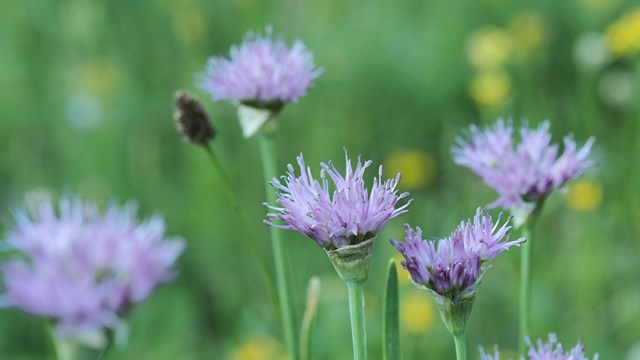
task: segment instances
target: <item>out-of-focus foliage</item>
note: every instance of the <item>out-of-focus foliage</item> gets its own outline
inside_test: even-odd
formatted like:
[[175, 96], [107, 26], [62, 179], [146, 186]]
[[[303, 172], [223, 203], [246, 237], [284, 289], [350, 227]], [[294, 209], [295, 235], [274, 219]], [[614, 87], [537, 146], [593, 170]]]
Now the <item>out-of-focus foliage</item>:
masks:
[[[302, 151], [309, 165], [332, 159], [342, 167], [343, 147], [388, 168], [384, 172], [406, 172], [405, 189], [412, 192], [411, 212], [392, 221], [378, 237], [366, 290], [370, 358], [381, 358], [382, 300], [387, 259], [395, 254], [387, 238], [401, 238], [403, 222], [420, 225], [430, 238], [443, 237], [480, 205], [487, 204], [496, 196], [466, 169], [454, 166], [448, 149], [469, 123], [492, 124], [499, 115], [534, 124], [549, 118], [556, 141], [570, 131], [580, 143], [595, 134], [594, 159], [599, 163], [583, 177], [549, 199], [533, 243], [533, 336], [537, 338], [554, 331], [568, 345], [582, 338], [589, 354], [598, 351], [603, 359], [638, 359], [640, 324], [640, 114], [640, 7], [633, 1], [616, 0], [470, 1], [371, 1], [141, 0], [137, 1], [27, 0], [0, 2], [0, 204], [3, 232], [11, 225], [11, 207], [20, 206], [29, 192], [75, 194], [100, 201], [138, 199], [144, 216], [160, 211], [168, 221], [170, 234], [182, 234], [189, 242], [177, 281], [162, 288], [131, 314], [131, 334], [128, 345], [111, 353], [109, 359], [282, 359], [284, 354], [277, 317], [253, 253], [221, 183], [202, 149], [182, 142], [171, 121], [174, 90], [187, 88], [204, 102], [219, 133], [213, 145], [238, 192], [261, 243], [260, 254], [271, 263], [268, 230], [264, 224], [264, 183], [255, 139], [243, 139], [232, 105], [211, 102], [194, 85], [194, 74], [203, 71], [208, 55], [223, 54], [250, 29], [261, 30], [268, 24], [291, 40], [299, 37], [316, 54], [316, 62], [326, 70], [308, 95], [281, 113], [278, 144], [280, 172]], [[292, 231], [285, 234], [292, 254], [299, 321], [302, 316], [306, 283], [313, 274], [321, 277], [323, 289], [310, 342], [312, 359], [350, 359], [351, 347], [346, 290], [322, 250], [309, 240]], [[496, 261], [480, 289], [468, 329], [469, 351], [498, 344], [505, 353], [516, 347], [518, 252], [513, 249]], [[406, 359], [452, 359], [454, 347], [427, 293], [416, 290], [400, 270], [400, 313], [403, 353]], [[42, 359], [48, 348], [42, 322], [13, 310], [0, 311], [0, 359]]]

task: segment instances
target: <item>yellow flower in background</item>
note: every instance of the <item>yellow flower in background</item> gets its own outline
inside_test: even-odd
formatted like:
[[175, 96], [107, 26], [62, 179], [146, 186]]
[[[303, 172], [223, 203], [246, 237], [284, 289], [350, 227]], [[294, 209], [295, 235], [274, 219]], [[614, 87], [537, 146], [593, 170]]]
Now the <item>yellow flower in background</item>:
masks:
[[120, 79], [120, 75], [117, 67], [109, 58], [97, 58], [87, 62], [82, 69], [81, 75], [82, 87], [92, 94], [104, 96], [112, 93], [116, 87], [118, 82]]
[[399, 252], [395, 257], [396, 265], [397, 265], [398, 277], [399, 283], [404, 285], [405, 284], [409, 284], [411, 283], [411, 279], [409, 278], [410, 274], [408, 270], [404, 269], [401, 264], [401, 261], [405, 259], [404, 258]]
[[602, 201], [603, 195], [603, 189], [600, 183], [592, 180], [581, 179], [574, 182], [570, 187], [565, 197], [565, 201], [568, 207], [576, 211], [586, 212], [598, 208]]
[[622, 56], [632, 54], [639, 50], [640, 50], [640, 8], [636, 8], [623, 16], [610, 26], [606, 31], [605, 38], [611, 50], [615, 55]]
[[512, 51], [512, 40], [510, 34], [504, 30], [496, 27], [485, 27], [475, 31], [471, 36], [467, 44], [467, 56], [470, 63], [475, 67], [481, 70], [500, 68], [508, 59]]
[[176, 37], [184, 43], [194, 43], [202, 38], [206, 30], [205, 21], [200, 10], [191, 6], [185, 7], [177, 7], [173, 14], [172, 23], [173, 30], [176, 35]]
[[406, 330], [413, 334], [421, 334], [427, 332], [433, 327], [435, 311], [434, 305], [428, 294], [425, 292], [415, 290], [406, 295], [402, 301], [400, 311], [401, 320], [402, 324]]
[[234, 350], [232, 352], [228, 360], [284, 360], [288, 359], [284, 352], [282, 344], [270, 336], [265, 335], [263, 336], [254, 337]]
[[511, 87], [511, 77], [505, 71], [489, 71], [476, 74], [469, 85], [468, 91], [471, 97], [476, 104], [482, 107], [494, 108], [504, 105], [509, 95]]
[[383, 167], [384, 177], [392, 178], [396, 176], [399, 172], [403, 175], [399, 185], [406, 189], [412, 189], [425, 187], [432, 183], [435, 178], [436, 172], [436, 162], [434, 158], [431, 154], [426, 153], [415, 150], [404, 150], [393, 153], [385, 162]]
[[519, 58], [523, 59], [542, 44], [545, 38], [545, 32], [543, 20], [541, 18], [537, 13], [531, 12], [522, 12], [513, 16], [509, 22], [509, 33], [512, 39], [513, 48], [514, 52]]

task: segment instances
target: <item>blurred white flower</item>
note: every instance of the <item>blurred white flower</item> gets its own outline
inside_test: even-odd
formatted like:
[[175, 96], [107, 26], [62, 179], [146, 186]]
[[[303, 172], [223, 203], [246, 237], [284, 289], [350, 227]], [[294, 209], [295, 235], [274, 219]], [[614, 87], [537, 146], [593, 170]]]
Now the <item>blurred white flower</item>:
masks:
[[95, 127], [102, 119], [102, 105], [96, 97], [86, 92], [77, 92], [70, 97], [66, 105], [66, 118], [69, 124], [76, 129], [81, 130], [88, 130]]
[[586, 33], [578, 38], [574, 46], [574, 60], [578, 66], [586, 70], [597, 70], [607, 63], [611, 55], [608, 47], [603, 35], [599, 33]]
[[615, 107], [626, 107], [633, 100], [634, 90], [634, 75], [631, 71], [623, 70], [612, 70], [612, 71], [605, 73], [600, 80], [598, 88], [598, 91], [601, 98], [606, 104]]

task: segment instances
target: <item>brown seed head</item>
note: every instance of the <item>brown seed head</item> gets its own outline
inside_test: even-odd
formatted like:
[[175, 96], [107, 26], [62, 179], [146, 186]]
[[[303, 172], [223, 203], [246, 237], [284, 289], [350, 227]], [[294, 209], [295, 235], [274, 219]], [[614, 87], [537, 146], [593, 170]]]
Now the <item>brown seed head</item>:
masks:
[[178, 132], [182, 135], [185, 140], [194, 144], [201, 146], [207, 146], [208, 142], [212, 140], [216, 134], [216, 130], [212, 125], [208, 115], [201, 104], [197, 100], [187, 93], [183, 91], [179, 91], [175, 93], [174, 102], [174, 118]]

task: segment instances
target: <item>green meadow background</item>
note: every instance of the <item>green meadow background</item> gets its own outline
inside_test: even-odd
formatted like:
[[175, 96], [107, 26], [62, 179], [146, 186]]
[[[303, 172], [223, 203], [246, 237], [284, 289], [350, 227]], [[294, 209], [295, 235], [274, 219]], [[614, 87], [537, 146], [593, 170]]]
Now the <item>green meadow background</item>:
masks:
[[[285, 359], [278, 320], [257, 261], [217, 173], [202, 150], [180, 140], [172, 121], [172, 93], [186, 88], [204, 103], [220, 133], [212, 144], [242, 201], [262, 256], [273, 274], [268, 228], [263, 224], [265, 193], [257, 140], [243, 138], [232, 105], [213, 101], [193, 85], [196, 74], [204, 70], [208, 56], [224, 54], [251, 29], [261, 31], [269, 24], [289, 41], [302, 39], [325, 71], [305, 98], [285, 108], [278, 121], [278, 171], [283, 172], [301, 151], [312, 168], [329, 159], [344, 166], [344, 150], [385, 166], [386, 177], [404, 172], [401, 188], [412, 193], [410, 212], [390, 222], [378, 237], [366, 290], [368, 336], [370, 359], [381, 359], [382, 294], [387, 260], [397, 255], [387, 239], [403, 237], [403, 223], [421, 226], [430, 239], [447, 236], [459, 222], [493, 200], [496, 195], [468, 170], [454, 165], [449, 149], [469, 124], [492, 124], [499, 116], [535, 125], [549, 118], [556, 143], [571, 132], [580, 145], [593, 135], [597, 139], [591, 156], [598, 162], [583, 177], [550, 197], [533, 241], [533, 336], [539, 338], [555, 331], [567, 349], [583, 338], [589, 356], [599, 351], [601, 359], [640, 360], [640, 8], [635, 1], [614, 0], [518, 1], [355, 0], [275, 1], [241, 0], [56, 0], [2, 0], [0, 6], [0, 231], [4, 234], [12, 224], [11, 211], [35, 196], [77, 195], [100, 202], [137, 200], [141, 215], [164, 214], [170, 234], [183, 235], [189, 246], [179, 262], [180, 275], [132, 312], [129, 344], [111, 353], [107, 359], [231, 359], [264, 360]], [[296, 232], [284, 234], [292, 256], [298, 321], [302, 316], [307, 283], [316, 274], [321, 280], [322, 292], [311, 338], [312, 359], [350, 359], [352, 354], [346, 288], [336, 275], [322, 249]], [[497, 259], [483, 281], [467, 331], [471, 359], [479, 358], [476, 348], [499, 345], [507, 357], [517, 346], [518, 249], [513, 249]], [[415, 288], [401, 271], [402, 350], [405, 359], [453, 359], [454, 346], [428, 294]], [[49, 345], [42, 322], [13, 309], [0, 310], [0, 359], [46, 359]]]

